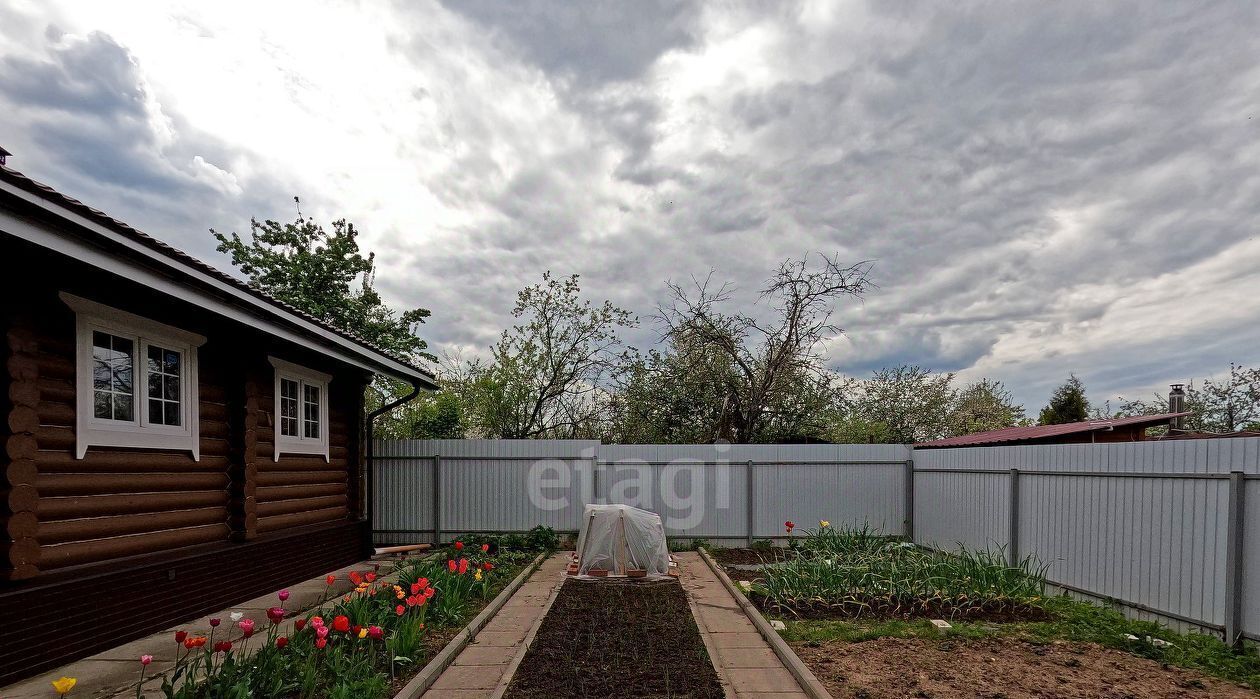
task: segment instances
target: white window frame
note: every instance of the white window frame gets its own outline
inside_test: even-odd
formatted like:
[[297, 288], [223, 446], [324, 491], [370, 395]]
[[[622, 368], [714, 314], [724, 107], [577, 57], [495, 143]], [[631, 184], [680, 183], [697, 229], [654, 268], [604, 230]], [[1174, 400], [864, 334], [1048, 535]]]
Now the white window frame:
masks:
[[[332, 376], [269, 355], [268, 360], [275, 369], [273, 401], [273, 424], [274, 460], [278, 462], [282, 454], [320, 455], [329, 463], [329, 386], [332, 380]], [[281, 422], [281, 382], [285, 379], [298, 382], [298, 436], [283, 436]], [[303, 403], [306, 386], [316, 387], [320, 390], [319, 421], [319, 438], [305, 438]]]
[[[198, 348], [206, 342], [206, 337], [61, 291], [60, 298], [76, 313], [76, 459], [83, 459], [90, 446], [182, 450], [190, 452], [195, 461], [199, 460], [199, 404], [197, 358]], [[97, 418], [94, 414], [93, 353], [93, 331], [130, 339], [133, 343], [133, 418], [130, 422]], [[183, 357], [180, 386], [181, 426], [150, 424], [148, 414], [148, 378], [147, 355], [150, 344], [178, 352]]]

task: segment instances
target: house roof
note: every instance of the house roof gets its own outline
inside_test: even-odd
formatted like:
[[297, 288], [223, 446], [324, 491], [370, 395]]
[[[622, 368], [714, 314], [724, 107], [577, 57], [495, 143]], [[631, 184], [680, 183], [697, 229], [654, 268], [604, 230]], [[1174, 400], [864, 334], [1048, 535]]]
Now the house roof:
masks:
[[133, 227], [6, 166], [0, 165], [0, 202], [10, 199], [36, 205], [43, 216], [49, 216], [66, 225], [45, 229], [22, 224], [17, 218], [7, 222], [4, 232], [119, 274], [157, 275], [150, 279], [143, 279], [159, 290], [174, 277], [183, 288], [180, 297], [238, 321], [245, 321], [281, 337], [308, 346], [365, 369], [415, 383], [431, 389], [436, 388], [434, 375], [354, 334], [297, 309], [263, 291]]
[[914, 447], [952, 447], [1009, 444], [1041, 440], [1065, 435], [1112, 430], [1118, 427], [1135, 426], [1151, 426], [1167, 422], [1176, 417], [1189, 416], [1190, 412], [1178, 412], [1150, 415], [1145, 415], [1099, 420], [1093, 420], [1063, 424], [1022, 427], [1012, 427], [931, 441], [918, 443]]

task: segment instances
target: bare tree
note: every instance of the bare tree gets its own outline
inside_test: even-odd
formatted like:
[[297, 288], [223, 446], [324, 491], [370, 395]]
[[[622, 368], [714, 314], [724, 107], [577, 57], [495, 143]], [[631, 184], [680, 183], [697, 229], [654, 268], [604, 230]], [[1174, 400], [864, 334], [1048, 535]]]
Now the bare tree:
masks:
[[790, 406], [803, 377], [817, 378], [825, 374], [823, 351], [827, 340], [844, 332], [832, 319], [838, 298], [844, 297], [860, 298], [873, 285], [869, 278], [871, 262], [843, 265], [836, 256], [819, 255], [785, 260], [760, 292], [758, 302], [768, 304], [771, 311], [764, 320], [742, 313], [721, 310], [735, 289], [728, 282], [714, 288], [712, 272], [704, 280], [694, 279], [689, 287], [669, 281], [670, 300], [658, 307], [657, 319], [664, 325], [666, 337], [677, 343], [710, 347], [728, 359], [734, 369], [724, 379], [719, 437], [745, 444], [756, 438], [781, 413]]

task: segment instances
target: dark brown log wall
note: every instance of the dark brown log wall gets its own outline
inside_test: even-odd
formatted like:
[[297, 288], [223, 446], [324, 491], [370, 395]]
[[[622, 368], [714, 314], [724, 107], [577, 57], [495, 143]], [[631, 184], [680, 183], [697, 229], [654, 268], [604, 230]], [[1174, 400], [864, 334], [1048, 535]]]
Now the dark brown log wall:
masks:
[[27, 302], [33, 307], [31, 327], [20, 329], [32, 336], [30, 358], [38, 376], [39, 399], [35, 411], [38, 423], [34, 436], [36, 465], [38, 568], [41, 572], [206, 543], [225, 542], [230, 538], [228, 499], [230, 440], [226, 393], [233, 371], [219, 350], [225, 343], [208, 343], [198, 352], [200, 460], [185, 451], [148, 451], [90, 447], [83, 459], [75, 459], [75, 314], [51, 291]]
[[[0, 443], [0, 627], [15, 633], [0, 633], [0, 685], [240, 601], [354, 562], [370, 552], [370, 535], [360, 507], [350, 505], [360, 479], [362, 394], [369, 376], [360, 371], [120, 279], [21, 247], [0, 236], [0, 254], [11, 271], [0, 279], [0, 359]], [[56, 294], [62, 290], [207, 336], [198, 353], [200, 460], [183, 451], [89, 447], [85, 459], [75, 459], [75, 317]], [[284, 456], [277, 464], [271, 451], [274, 377], [268, 354], [334, 375], [329, 397], [331, 459]]]

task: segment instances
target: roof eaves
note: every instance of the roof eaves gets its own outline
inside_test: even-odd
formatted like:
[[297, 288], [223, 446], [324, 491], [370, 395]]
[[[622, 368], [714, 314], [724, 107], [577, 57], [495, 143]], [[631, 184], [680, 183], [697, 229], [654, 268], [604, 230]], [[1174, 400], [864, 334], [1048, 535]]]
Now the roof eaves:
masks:
[[436, 379], [431, 373], [395, 356], [365, 339], [313, 316], [274, 297], [269, 294], [129, 225], [6, 166], [0, 165], [0, 180], [28, 193], [49, 204], [62, 208], [126, 239], [184, 268], [186, 272], [194, 272], [231, 287], [273, 307], [274, 311], [291, 316], [291, 320], [301, 321], [338, 336], [387, 361], [382, 363], [384, 368], [392, 364], [397, 365], [396, 369], [385, 373], [398, 374], [397, 379], [417, 380], [428, 388], [436, 388]]

